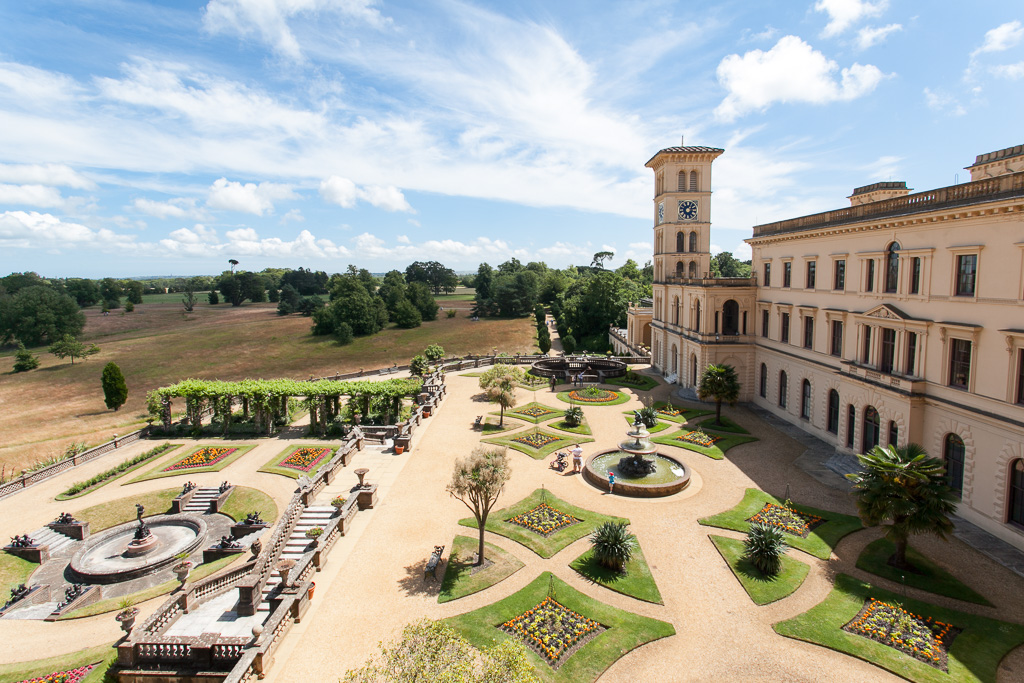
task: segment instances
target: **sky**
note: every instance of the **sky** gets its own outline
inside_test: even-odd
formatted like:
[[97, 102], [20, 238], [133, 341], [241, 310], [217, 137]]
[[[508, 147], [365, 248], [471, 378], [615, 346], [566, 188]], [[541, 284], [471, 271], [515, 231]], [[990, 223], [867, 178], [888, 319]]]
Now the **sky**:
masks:
[[221, 273], [234, 258], [243, 270], [299, 266], [338, 273], [351, 263], [378, 273], [419, 260], [436, 260], [461, 272], [515, 258], [561, 267], [589, 263], [595, 251], [614, 251], [612, 265], [651, 260], [654, 173], [643, 166], [659, 149], [684, 143], [725, 148], [712, 169], [712, 247], [748, 259], [751, 226], [845, 206], [854, 187], [882, 180], [903, 180], [919, 191], [966, 181], [976, 155], [1024, 143], [1024, 5], [1017, 0], [978, 2], [888, 0], [544, 1], [502, 2], [347, 0], [35, 0], [0, 3], [0, 273], [33, 270], [47, 277], [122, 277]]

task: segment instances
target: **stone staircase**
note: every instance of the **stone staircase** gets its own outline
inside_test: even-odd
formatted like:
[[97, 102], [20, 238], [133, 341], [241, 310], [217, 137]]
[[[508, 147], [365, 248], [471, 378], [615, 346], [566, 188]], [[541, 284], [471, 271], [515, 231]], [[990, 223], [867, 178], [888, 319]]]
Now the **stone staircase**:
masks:
[[207, 513], [210, 509], [212, 502], [220, 495], [219, 488], [198, 488], [195, 492], [190, 500], [183, 509], [183, 513], [202, 514]]
[[80, 542], [68, 536], [54, 531], [48, 527], [44, 527], [28, 534], [37, 544], [44, 546], [48, 546], [51, 557], [60, 557], [72, 555], [77, 548]]
[[[300, 516], [280, 555], [279, 560], [291, 559], [296, 561], [304, 554], [310, 543], [309, 539], [305, 535], [307, 530], [314, 527], [325, 527], [334, 513], [333, 506], [315, 505], [306, 508]], [[269, 612], [271, 608], [269, 600], [272, 593], [277, 589], [281, 582], [281, 577], [279, 571], [275, 570], [267, 581], [263, 589], [261, 601], [257, 608], [257, 612]]]

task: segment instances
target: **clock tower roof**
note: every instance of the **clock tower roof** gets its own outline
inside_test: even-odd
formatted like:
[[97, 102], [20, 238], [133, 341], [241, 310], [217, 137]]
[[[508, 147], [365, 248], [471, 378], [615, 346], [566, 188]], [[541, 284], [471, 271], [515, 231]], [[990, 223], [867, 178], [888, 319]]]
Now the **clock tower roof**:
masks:
[[676, 146], [663, 149], [657, 152], [644, 166], [651, 167], [653, 162], [661, 155], [697, 155], [701, 157], [705, 157], [709, 156], [712, 160], [723, 153], [725, 149], [701, 146]]

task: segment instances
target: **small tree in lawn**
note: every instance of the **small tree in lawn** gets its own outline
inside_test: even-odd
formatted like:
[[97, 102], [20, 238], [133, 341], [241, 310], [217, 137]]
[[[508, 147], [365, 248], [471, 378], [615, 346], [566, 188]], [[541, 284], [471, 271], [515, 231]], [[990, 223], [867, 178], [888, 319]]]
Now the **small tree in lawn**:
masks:
[[885, 537], [895, 545], [895, 554], [889, 559], [892, 565], [901, 569], [912, 569], [905, 556], [911, 535], [929, 533], [946, 540], [954, 528], [949, 516], [956, 511], [956, 496], [946, 481], [944, 465], [941, 461], [928, 455], [922, 446], [912, 443], [899, 447], [890, 445], [885, 448], [876, 445], [870, 453], [857, 455], [863, 471], [846, 475], [853, 483], [853, 491], [861, 517], [869, 526], [882, 525], [885, 530]]
[[499, 426], [503, 426], [503, 418], [504, 410], [516, 406], [515, 383], [524, 381], [524, 372], [517, 367], [503, 364], [496, 364], [482, 374], [479, 381], [479, 385], [486, 393], [488, 400], [499, 405], [500, 409], [500, 415]]
[[577, 343], [575, 338], [572, 334], [568, 334], [561, 338], [563, 350], [566, 354], [572, 354], [576, 351]]
[[611, 569], [619, 573], [625, 573], [625, 566], [631, 558], [637, 544], [635, 535], [627, 531], [627, 523], [608, 521], [599, 526], [590, 536], [594, 557], [600, 565]]
[[194, 311], [194, 308], [198, 301], [193, 280], [186, 280], [182, 300], [183, 308], [185, 312], [190, 313]]
[[784, 536], [784, 532], [778, 527], [773, 525], [752, 523], [748, 531], [748, 535], [744, 542], [744, 552], [743, 557], [750, 561], [753, 565], [767, 577], [775, 577], [781, 569], [782, 558], [788, 546]]
[[478, 555], [476, 565], [482, 565], [484, 561], [484, 549], [485, 527], [488, 516], [511, 475], [510, 463], [505, 449], [489, 449], [479, 446], [472, 451], [471, 455], [456, 462], [452, 478], [446, 489], [453, 496], [465, 504], [472, 512], [477, 522], [479, 533]]
[[111, 361], [104, 367], [101, 380], [106, 406], [110, 409], [117, 411], [126, 402], [128, 394], [128, 388], [122, 372], [117, 364]]
[[716, 416], [713, 424], [721, 425], [721, 404], [726, 401], [731, 406], [735, 405], [739, 396], [740, 386], [737, 374], [734, 368], [730, 365], [720, 364], [711, 364], [706, 367], [701, 377], [697, 391], [700, 400], [714, 399], [716, 406]]
[[39, 358], [26, 349], [23, 343], [18, 341], [18, 349], [15, 354], [15, 361], [13, 367], [15, 373], [28, 371], [37, 368], [40, 363]]
[[84, 359], [99, 352], [99, 348], [95, 344], [87, 346], [83, 343], [79, 341], [71, 334], [65, 334], [61, 339], [53, 343], [48, 349], [49, 353], [54, 355], [61, 359], [70, 357], [73, 365], [75, 356]]

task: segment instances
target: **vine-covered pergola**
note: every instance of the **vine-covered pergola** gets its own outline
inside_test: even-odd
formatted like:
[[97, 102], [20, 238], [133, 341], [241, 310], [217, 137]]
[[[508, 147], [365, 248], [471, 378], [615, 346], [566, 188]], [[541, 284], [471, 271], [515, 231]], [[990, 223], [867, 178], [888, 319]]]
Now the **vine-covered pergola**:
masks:
[[356, 404], [356, 413], [367, 416], [373, 404], [390, 416], [399, 416], [402, 398], [416, 396], [422, 389], [422, 380], [418, 378], [398, 378], [379, 381], [344, 381], [328, 380], [304, 381], [287, 379], [230, 381], [187, 379], [148, 393], [148, 406], [151, 416], [162, 420], [165, 429], [171, 429], [171, 403], [173, 398], [184, 398], [186, 411], [185, 421], [196, 428], [200, 427], [205, 409], [213, 411], [213, 421], [222, 423], [226, 434], [232, 421], [234, 405], [241, 404], [245, 420], [253, 419], [259, 432], [271, 434], [275, 425], [287, 423], [290, 399], [302, 399], [309, 408], [311, 430], [322, 434], [333, 419], [341, 413], [341, 396], [350, 397]]

